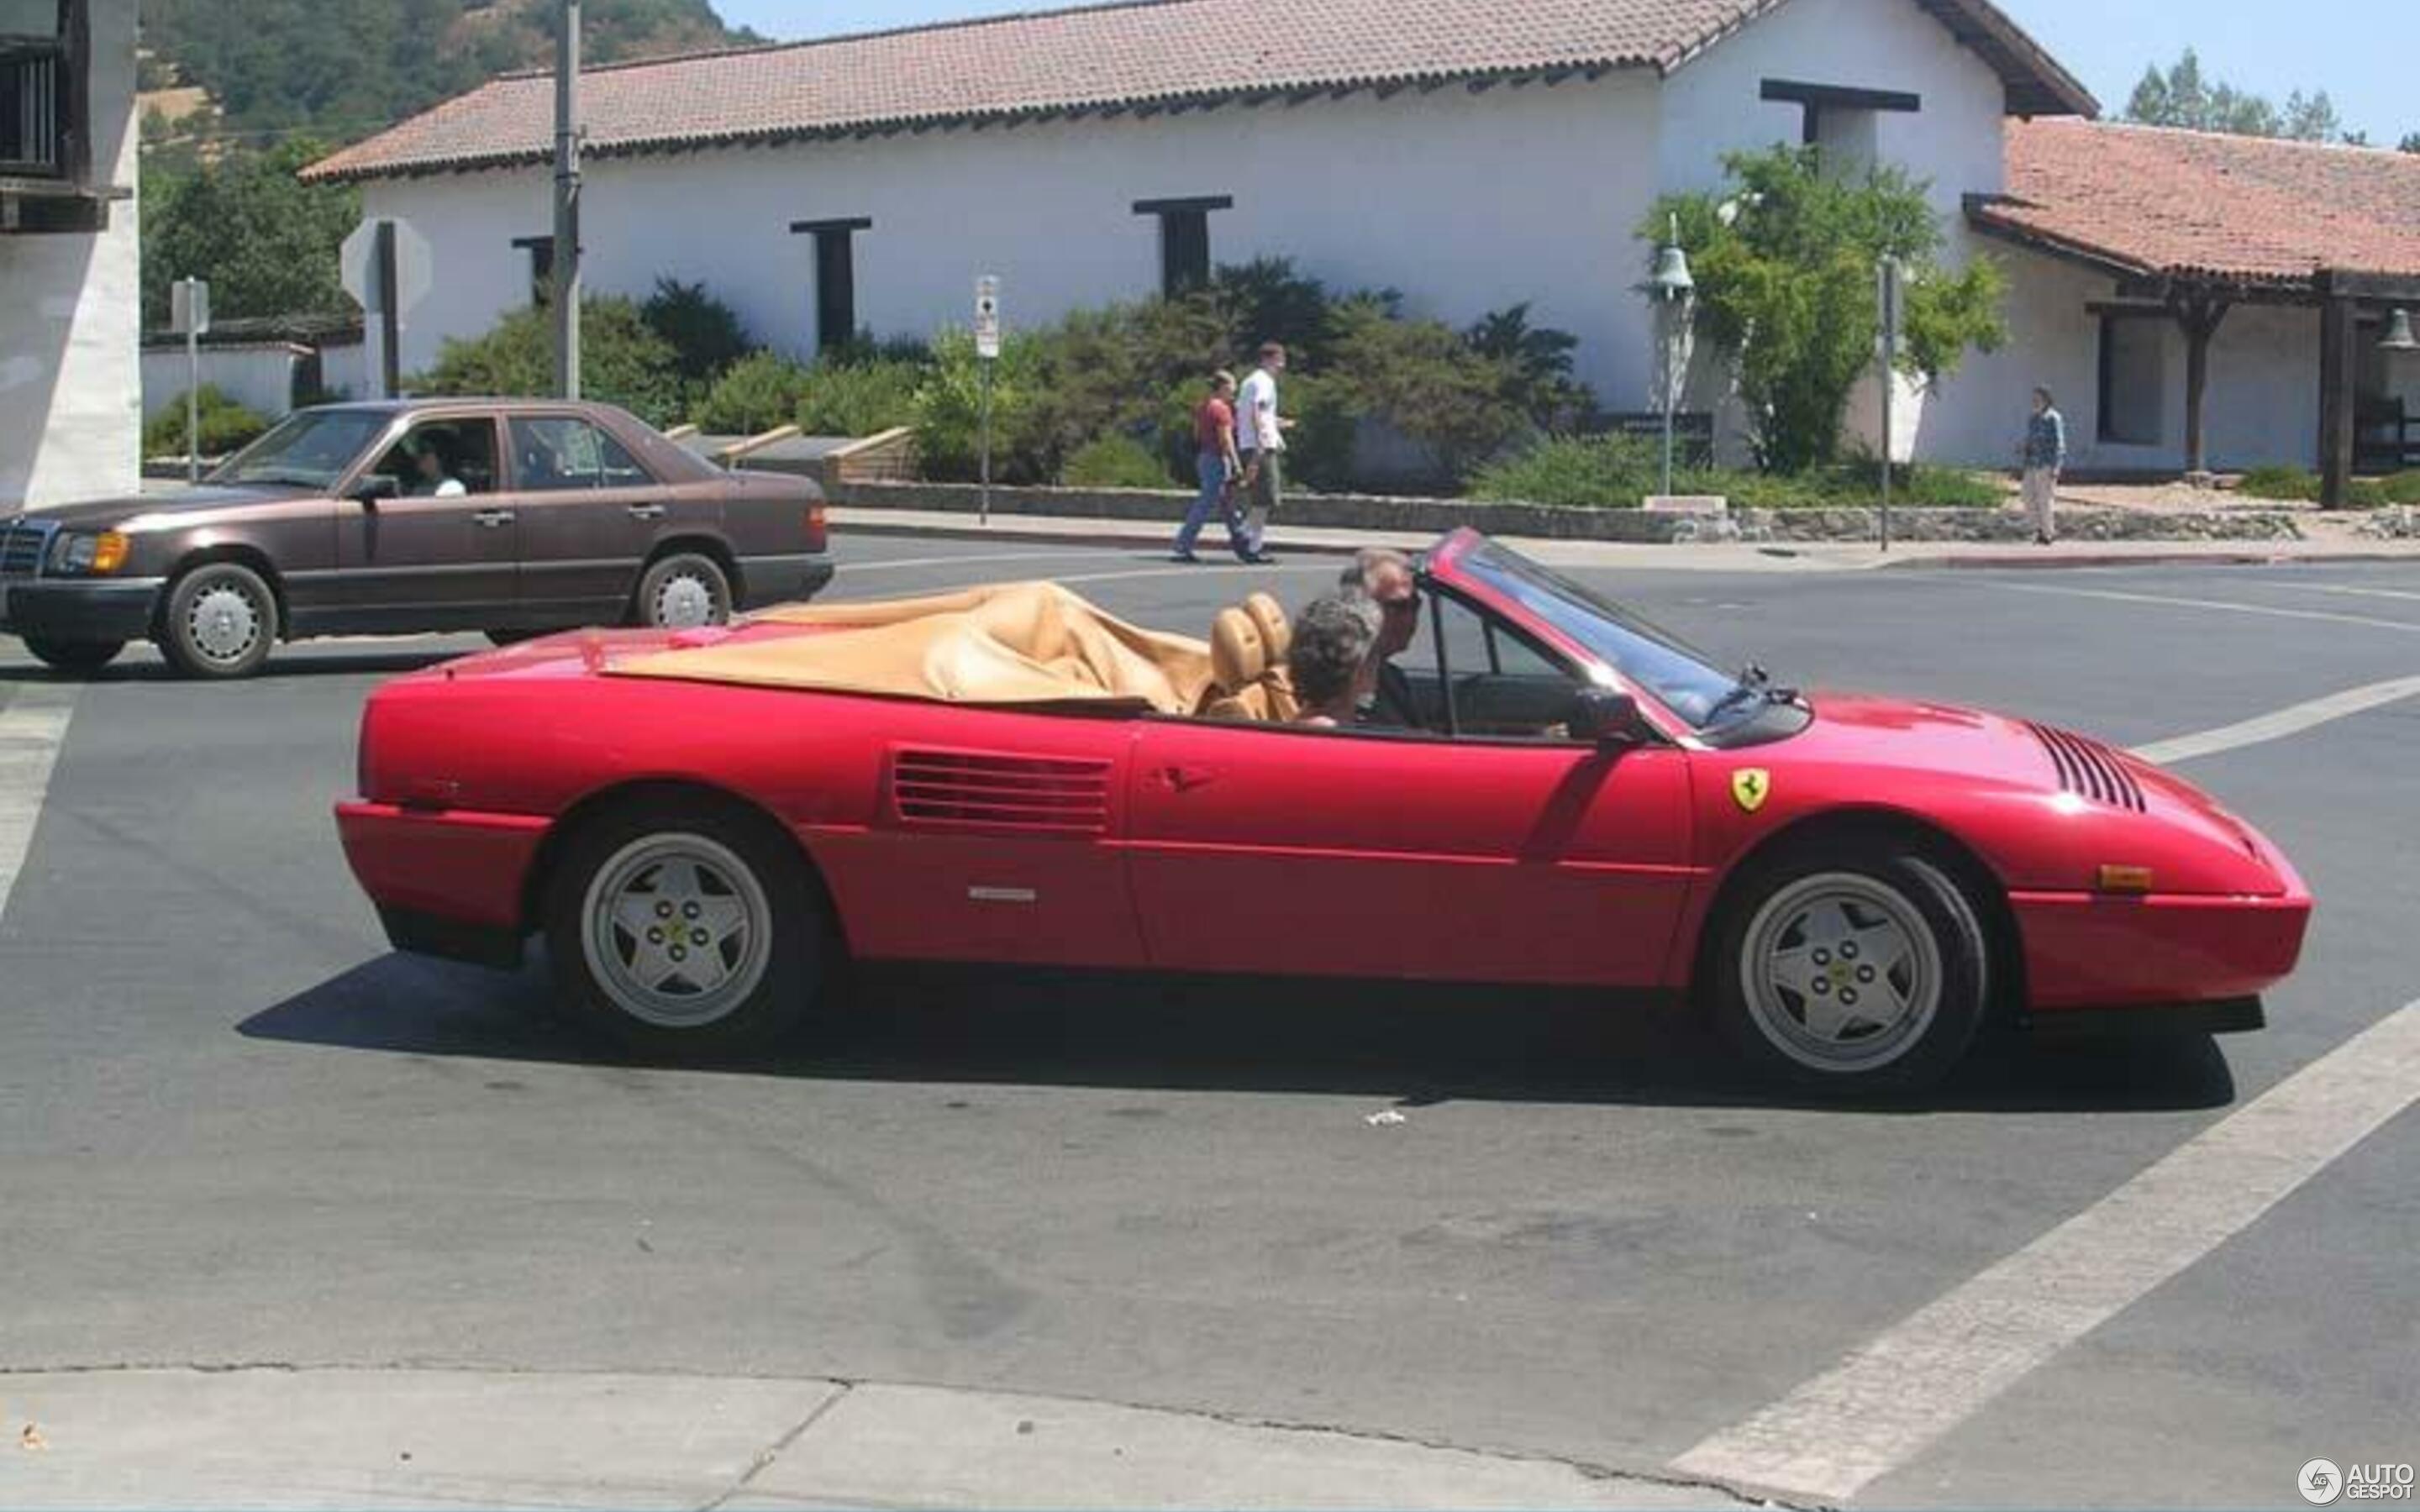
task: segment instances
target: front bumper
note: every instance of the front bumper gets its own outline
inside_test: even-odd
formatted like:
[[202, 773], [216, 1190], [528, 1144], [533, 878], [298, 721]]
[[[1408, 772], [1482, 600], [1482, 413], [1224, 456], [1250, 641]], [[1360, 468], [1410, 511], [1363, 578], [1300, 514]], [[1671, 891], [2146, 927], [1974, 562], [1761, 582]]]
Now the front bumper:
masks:
[[520, 964], [523, 938], [532, 924], [526, 888], [551, 821], [535, 816], [412, 809], [353, 801], [336, 806], [335, 818], [349, 866], [375, 905], [394, 949], [508, 969]]
[[746, 609], [807, 600], [830, 584], [836, 568], [828, 552], [781, 556], [744, 558], [738, 563], [741, 578], [739, 608]]
[[62, 641], [129, 641], [150, 636], [158, 598], [165, 579], [14, 578], [0, 579], [0, 629], [21, 637], [37, 636]]
[[2039, 1022], [2068, 1011], [2153, 1009], [2168, 1005], [2217, 1003], [2255, 997], [2297, 968], [2312, 909], [2312, 899], [2296, 882], [2283, 895], [2264, 897], [2155, 895], [2136, 898], [2091, 894], [2015, 892], [2009, 900], [2024, 945], [2028, 1005]]

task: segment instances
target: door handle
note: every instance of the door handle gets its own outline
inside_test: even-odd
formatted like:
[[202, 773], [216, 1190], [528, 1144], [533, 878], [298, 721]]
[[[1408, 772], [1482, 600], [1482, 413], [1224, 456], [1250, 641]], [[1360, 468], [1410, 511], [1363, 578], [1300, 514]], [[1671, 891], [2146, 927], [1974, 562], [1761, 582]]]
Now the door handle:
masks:
[[628, 506], [628, 512], [633, 518], [649, 521], [660, 519], [666, 515], [666, 506], [660, 503], [635, 503]]
[[1171, 765], [1161, 769], [1158, 775], [1161, 784], [1171, 792], [1181, 794], [1192, 792], [1216, 780], [1218, 773], [1209, 768]]
[[512, 523], [516, 517], [512, 510], [489, 510], [475, 513], [473, 517], [475, 524], [483, 528], [495, 529]]

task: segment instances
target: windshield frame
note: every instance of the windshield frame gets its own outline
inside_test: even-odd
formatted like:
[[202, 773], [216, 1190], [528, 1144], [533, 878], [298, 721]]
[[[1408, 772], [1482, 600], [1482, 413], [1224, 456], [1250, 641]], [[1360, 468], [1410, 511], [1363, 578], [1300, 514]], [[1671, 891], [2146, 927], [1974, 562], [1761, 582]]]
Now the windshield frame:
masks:
[[[290, 487], [334, 496], [395, 426], [396, 416], [384, 410], [338, 407], [302, 409], [293, 412], [211, 471], [204, 481], [214, 486], [237, 487]], [[303, 476], [248, 478], [241, 475], [242, 468], [256, 461], [276, 441], [281, 452], [298, 432], [348, 422], [366, 424], [360, 443], [332, 473], [314, 468]]]
[[[1707, 717], [1720, 700], [1749, 683], [1741, 672], [1727, 668], [1703, 650], [1632, 610], [1475, 531], [1466, 529], [1453, 532], [1429, 554], [1429, 571], [1561, 651], [1603, 685], [1634, 692], [1677, 727], [1667, 733], [1702, 738], [1735, 722], [1729, 710], [1720, 721]], [[1638, 655], [1617, 659], [1606, 647], [1574, 631], [1530, 598], [1534, 594], [1632, 643]], [[1751, 717], [1760, 703], [1735, 700], [1731, 707]], [[1647, 663], [1658, 657], [1671, 664], [1662, 676]], [[1700, 705], [1705, 712], [1693, 717], [1690, 706]]]

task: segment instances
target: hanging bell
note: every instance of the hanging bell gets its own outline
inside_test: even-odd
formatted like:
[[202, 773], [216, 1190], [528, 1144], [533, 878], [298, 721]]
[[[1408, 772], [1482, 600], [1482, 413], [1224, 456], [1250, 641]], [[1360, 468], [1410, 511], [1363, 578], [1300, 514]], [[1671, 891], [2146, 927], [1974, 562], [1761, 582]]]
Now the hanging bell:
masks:
[[1677, 244], [1668, 244], [1662, 249], [1652, 281], [1652, 287], [1659, 298], [1667, 300], [1676, 299], [1693, 292], [1696, 286], [1683, 249]]
[[2392, 312], [2387, 330], [2380, 343], [2381, 349], [2396, 352], [2409, 352], [2420, 350], [2420, 338], [2416, 338], [2409, 310], [2397, 309]]

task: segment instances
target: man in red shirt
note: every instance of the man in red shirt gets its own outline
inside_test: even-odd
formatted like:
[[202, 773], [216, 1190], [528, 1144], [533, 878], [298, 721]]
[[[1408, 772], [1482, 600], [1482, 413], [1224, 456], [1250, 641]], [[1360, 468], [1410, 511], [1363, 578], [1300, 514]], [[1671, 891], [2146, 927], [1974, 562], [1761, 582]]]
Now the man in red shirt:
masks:
[[1221, 370], [1211, 377], [1208, 396], [1196, 409], [1194, 417], [1200, 494], [1192, 505], [1176, 538], [1173, 555], [1178, 562], [1198, 563], [1193, 547], [1212, 510], [1225, 505], [1230, 542], [1239, 558], [1249, 560], [1239, 519], [1232, 504], [1233, 482], [1242, 471], [1237, 453], [1233, 403], [1237, 382], [1232, 374]]

